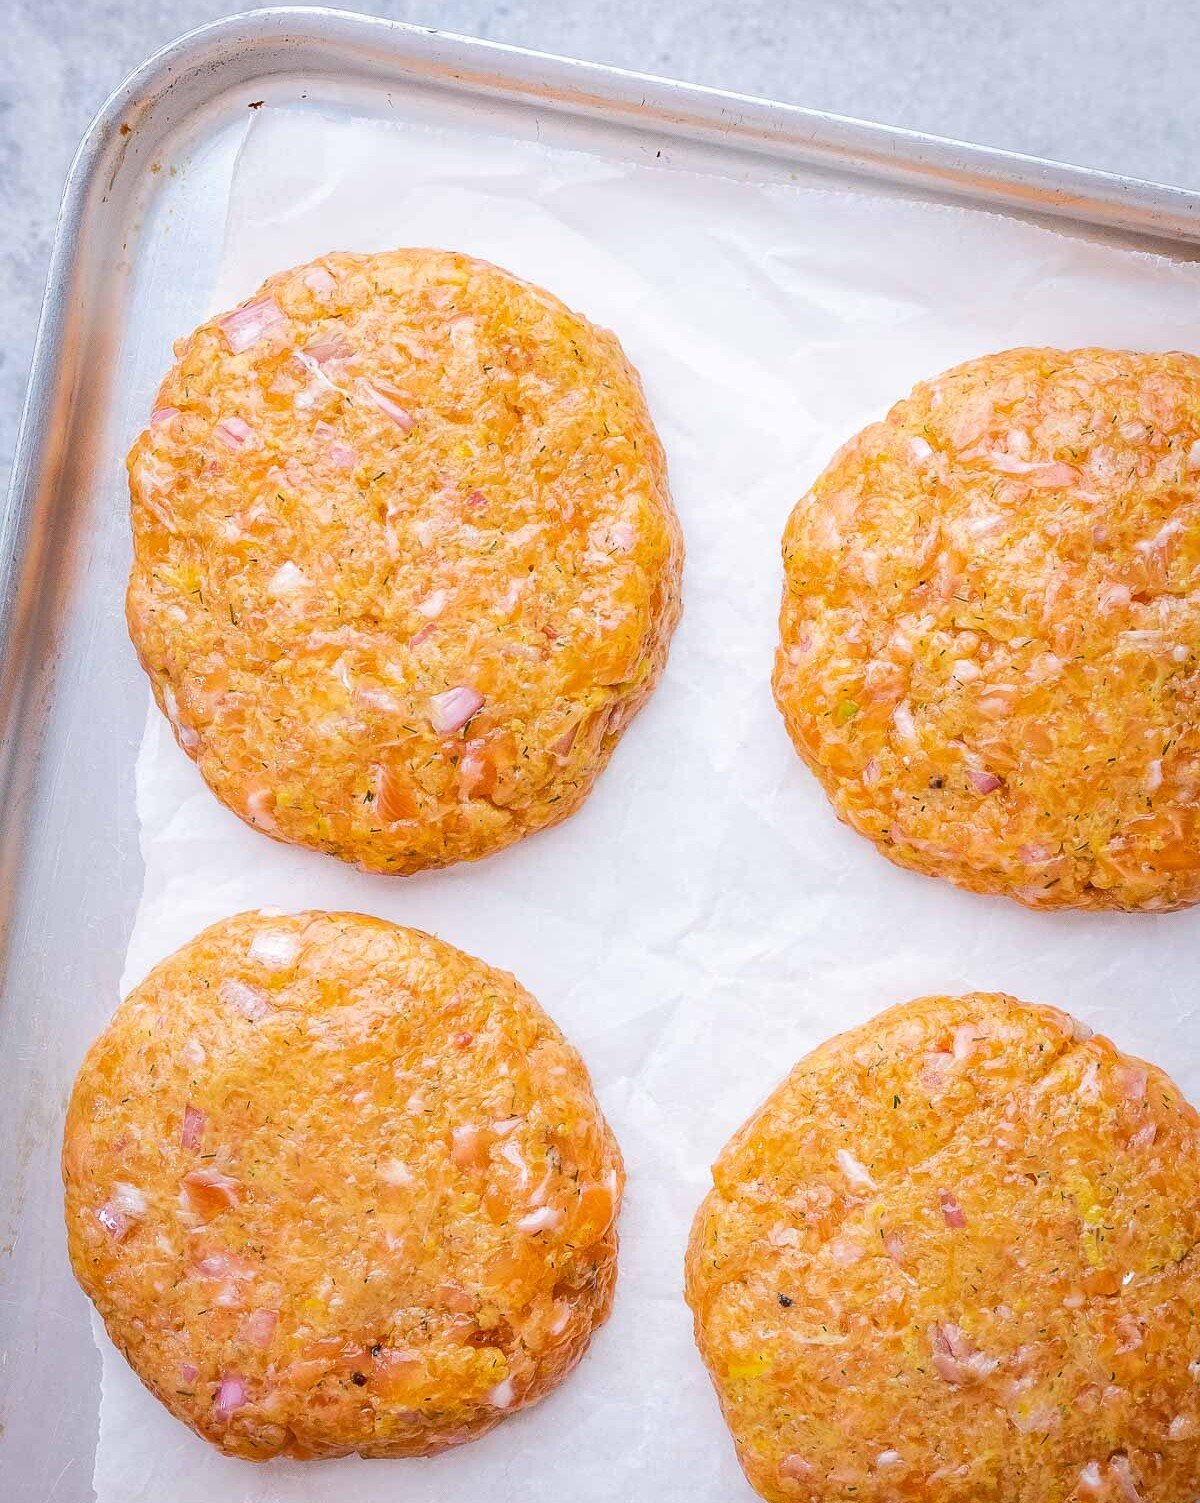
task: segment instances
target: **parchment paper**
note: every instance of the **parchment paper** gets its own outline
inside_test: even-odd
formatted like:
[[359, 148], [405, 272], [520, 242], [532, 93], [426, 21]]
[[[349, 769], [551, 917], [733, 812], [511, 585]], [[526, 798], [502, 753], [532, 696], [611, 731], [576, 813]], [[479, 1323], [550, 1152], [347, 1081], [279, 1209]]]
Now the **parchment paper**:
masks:
[[576, 1373], [551, 1397], [481, 1441], [430, 1461], [249, 1464], [223, 1458], [160, 1409], [103, 1339], [104, 1386], [96, 1484], [100, 1503], [424, 1502], [731, 1503], [750, 1498], [692, 1343], [680, 1276], [687, 1231], [718, 1148], [802, 1052], [887, 1005], [930, 991], [991, 988], [1061, 1005], [1170, 1069], [1195, 1098], [1200, 1092], [1192, 979], [1200, 953], [1200, 912], [1161, 916], [1038, 915], [897, 870], [838, 823], [789, 744], [768, 688], [780, 585], [779, 538], [789, 508], [842, 440], [924, 377], [966, 357], [1022, 342], [1200, 349], [1200, 278], [1197, 269], [1035, 229], [993, 215], [809, 186], [768, 186], [619, 163], [506, 139], [265, 109], [253, 122], [237, 168], [218, 306], [246, 297], [267, 273], [327, 251], [427, 244], [461, 249], [499, 262], [616, 330], [641, 373], [666, 450], [687, 544], [684, 615], [663, 684], [628, 733], [585, 808], [565, 824], [483, 863], [409, 880], [368, 876], [256, 835], [216, 804], [152, 707], [136, 778], [147, 882], [128, 957], [125, 986], [206, 924], [250, 906], [353, 908], [424, 928], [519, 975], [583, 1052], [626, 1158], [629, 1177], [615, 1314]]

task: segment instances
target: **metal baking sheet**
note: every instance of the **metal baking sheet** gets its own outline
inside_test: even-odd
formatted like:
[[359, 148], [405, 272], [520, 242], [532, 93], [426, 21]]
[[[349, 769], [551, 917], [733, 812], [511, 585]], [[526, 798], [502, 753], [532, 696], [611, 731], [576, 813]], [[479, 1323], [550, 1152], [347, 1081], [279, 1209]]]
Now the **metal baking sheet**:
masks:
[[227, 188], [250, 109], [264, 101], [462, 124], [602, 154], [757, 180], [820, 172], [836, 184], [864, 182], [928, 199], [967, 201], [1068, 224], [1078, 233], [1193, 259], [1200, 234], [1200, 199], [1184, 192], [331, 11], [280, 10], [233, 18], [192, 34], [153, 59], [107, 103], [83, 142], [68, 183], [8, 506], [0, 525], [0, 840], [4, 990], [0, 1010], [0, 1129], [8, 1146], [0, 1176], [0, 1496], [15, 1503], [89, 1499], [96, 1426], [98, 1360], [62, 1244], [58, 1156], [62, 1110], [79, 1057], [110, 1014], [142, 876], [133, 803], [133, 761], [144, 718], [145, 687], [125, 635], [122, 608], [128, 541], [122, 455], [159, 375], [163, 348], [207, 313], [223, 235]]

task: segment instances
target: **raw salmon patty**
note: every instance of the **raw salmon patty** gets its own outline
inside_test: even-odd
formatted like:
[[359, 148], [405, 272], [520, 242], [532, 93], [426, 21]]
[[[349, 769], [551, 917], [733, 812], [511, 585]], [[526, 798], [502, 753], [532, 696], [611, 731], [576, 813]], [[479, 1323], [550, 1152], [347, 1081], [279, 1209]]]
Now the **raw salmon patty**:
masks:
[[713, 1187], [696, 1217], [687, 1259], [687, 1291], [697, 1338], [749, 1481], [770, 1503], [1136, 1503], [1194, 1503], [1200, 1481], [1200, 1257], [1200, 1120], [1169, 1079], [1052, 1008], [1026, 1006], [1004, 995], [919, 999], [830, 1041], [805, 1058], [720, 1154]]
[[575, 1366], [609, 1309], [616, 1270], [615, 1219], [623, 1182], [622, 1163], [579, 1056], [515, 979], [426, 935], [356, 914], [256, 912], [218, 923], [157, 967], [128, 997], [84, 1061], [69, 1104], [63, 1158], [69, 1250], [77, 1277], [138, 1376], [175, 1415], [225, 1452], [248, 1458], [421, 1455], [473, 1439], [541, 1397]]
[[678, 613], [682, 547], [662, 454], [638, 380], [615, 339], [546, 293], [491, 265], [446, 251], [404, 250], [368, 256], [334, 254], [268, 280], [252, 300], [181, 341], [150, 421], [129, 455], [135, 553], [126, 606], [133, 642], [177, 738], [218, 797], [239, 816], [276, 838], [323, 850], [375, 871], [403, 873], [485, 855], [566, 816], [580, 804], [661, 673]]
[[1200, 893], [1200, 360], [1190, 355], [1022, 348], [975, 360], [924, 384], [845, 446], [793, 511], [784, 536], [785, 589], [774, 679], [776, 697], [797, 750], [821, 781], [838, 814], [900, 865], [1038, 907], [1165, 909], [1194, 903]]

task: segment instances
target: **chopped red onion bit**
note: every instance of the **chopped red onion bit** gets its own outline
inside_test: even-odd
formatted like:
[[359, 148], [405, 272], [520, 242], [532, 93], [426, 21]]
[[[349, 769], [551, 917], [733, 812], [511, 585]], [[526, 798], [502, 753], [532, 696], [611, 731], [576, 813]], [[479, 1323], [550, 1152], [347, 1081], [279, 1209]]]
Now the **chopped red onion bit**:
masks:
[[219, 420], [215, 427], [215, 432], [227, 446], [235, 450], [243, 448], [255, 436], [254, 429], [243, 419], [236, 415]]
[[410, 413], [392, 397], [364, 378], [360, 378], [357, 384], [358, 390], [381, 411], [390, 418], [406, 433], [410, 433], [415, 426], [415, 421]]
[[515, 1389], [511, 1378], [507, 1378], [490, 1390], [488, 1397], [490, 1403], [495, 1407], [501, 1409], [509, 1409], [516, 1399]]
[[219, 1382], [214, 1399], [214, 1414], [219, 1419], [227, 1418], [246, 1404], [246, 1384], [239, 1374], [226, 1374]]
[[132, 1223], [131, 1219], [109, 1201], [96, 1212], [97, 1219], [113, 1239], [118, 1242], [123, 1241], [131, 1229]]
[[940, 1190], [938, 1194], [943, 1217], [946, 1227], [953, 1229], [963, 1229], [966, 1225], [966, 1218], [959, 1203], [953, 1193], [947, 1190]]
[[866, 1167], [846, 1149], [838, 1149], [836, 1156], [838, 1165], [846, 1179], [853, 1187], [872, 1190], [878, 1187]]
[[189, 1103], [185, 1105], [181, 1138], [181, 1145], [185, 1150], [196, 1151], [201, 1147], [207, 1117]]
[[278, 1311], [273, 1309], [258, 1309], [248, 1316], [242, 1327], [246, 1340], [256, 1347], [264, 1350], [270, 1346], [278, 1321]]
[[484, 705], [484, 697], [476, 690], [468, 686], [460, 686], [432, 696], [430, 718], [432, 726], [439, 734], [448, 735], [463, 727]]
[[274, 299], [269, 297], [258, 299], [218, 320], [219, 325], [232, 352], [240, 353], [252, 346], [270, 332], [286, 322], [285, 315]]
[[566, 1214], [560, 1209], [544, 1206], [518, 1219], [516, 1229], [524, 1233], [532, 1234], [542, 1231], [552, 1231], [562, 1225]]

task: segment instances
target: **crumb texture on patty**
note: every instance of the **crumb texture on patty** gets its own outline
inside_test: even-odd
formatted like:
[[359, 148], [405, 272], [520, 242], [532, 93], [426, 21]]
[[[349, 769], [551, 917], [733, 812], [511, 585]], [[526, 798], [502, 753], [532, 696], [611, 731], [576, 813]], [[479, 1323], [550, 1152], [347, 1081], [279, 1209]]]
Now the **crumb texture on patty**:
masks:
[[576, 809], [660, 675], [679, 610], [682, 545], [662, 452], [638, 380], [616, 339], [544, 292], [491, 265], [446, 251], [403, 250], [366, 256], [335, 254], [269, 279], [252, 300], [180, 340], [149, 424], [129, 453], [134, 559], [126, 604], [131, 635], [160, 707], [215, 794], [240, 817], [276, 838], [320, 849], [370, 869], [402, 874], [488, 854]]
[[1030, 905], [1167, 909], [1200, 897], [1200, 737], [1196, 703], [1200, 654], [1200, 361], [1195, 356], [1102, 350], [1019, 349], [974, 360], [926, 383], [846, 444], [791, 514], [784, 537], [785, 588], [774, 680], [776, 697], [796, 749], [825, 786], [838, 814], [897, 863], [978, 891], [1005, 894]]
[[1162, 1071], [1127, 1056], [1062, 1013], [998, 994], [918, 999], [828, 1042], [806, 1057], [720, 1154], [713, 1187], [696, 1216], [687, 1259], [687, 1292], [698, 1340], [748, 1480], [771, 1503], [894, 1503], [905, 1498], [934, 1503], [1194, 1503], [1200, 1472], [1200, 1261], [1200, 1120]]
[[422, 1455], [473, 1439], [542, 1396], [575, 1365], [609, 1310], [616, 1272], [616, 1218], [623, 1182], [622, 1163], [579, 1056], [515, 979], [426, 935], [356, 914], [283, 915], [248, 913], [215, 925], [156, 968], [124, 1002], [81, 1066], [68, 1109], [63, 1156], [69, 1250], [76, 1275], [137, 1375], [176, 1416], [225, 1452], [247, 1458]]

